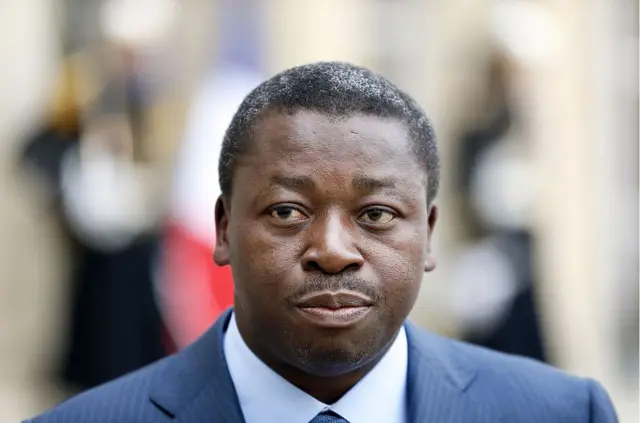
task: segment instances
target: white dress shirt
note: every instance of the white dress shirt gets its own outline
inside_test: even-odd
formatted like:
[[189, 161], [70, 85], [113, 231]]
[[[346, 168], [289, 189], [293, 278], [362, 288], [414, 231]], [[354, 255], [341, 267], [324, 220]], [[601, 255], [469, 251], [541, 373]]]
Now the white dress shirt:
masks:
[[224, 340], [224, 351], [231, 377], [235, 387], [246, 423], [308, 423], [321, 411], [332, 410], [351, 423], [369, 423], [373, 422], [406, 423], [406, 386], [408, 355], [407, 337], [403, 326], [390, 349], [374, 368], [357, 384], [338, 401], [331, 405], [324, 404], [285, 380], [259, 359], [249, 348], [240, 335], [234, 315], [232, 315]]

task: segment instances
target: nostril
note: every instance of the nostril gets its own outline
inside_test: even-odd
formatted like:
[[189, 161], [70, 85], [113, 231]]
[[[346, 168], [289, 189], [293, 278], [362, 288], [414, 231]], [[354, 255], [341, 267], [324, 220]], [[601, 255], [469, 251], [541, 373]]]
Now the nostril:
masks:
[[[316, 271], [324, 273], [335, 273], [320, 265], [317, 261], [310, 260], [305, 262], [304, 263], [304, 270], [309, 271]], [[347, 271], [356, 271], [360, 269], [361, 265], [357, 263], [352, 263], [347, 265], [339, 270], [340, 272]]]
[[322, 268], [317, 261], [310, 260], [305, 263], [305, 266], [306, 270], [313, 271], [320, 271], [324, 270]]
[[345, 267], [343, 270], [348, 271], [355, 271], [360, 269], [361, 265], [356, 263], [352, 263]]

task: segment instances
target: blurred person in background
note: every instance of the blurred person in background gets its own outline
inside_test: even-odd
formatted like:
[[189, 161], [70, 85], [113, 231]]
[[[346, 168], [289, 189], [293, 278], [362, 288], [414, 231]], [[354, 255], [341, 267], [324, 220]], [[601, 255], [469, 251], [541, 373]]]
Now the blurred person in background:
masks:
[[[163, 328], [153, 292], [153, 276], [159, 241], [159, 225], [162, 214], [161, 199], [153, 175], [144, 159], [144, 149], [140, 142], [144, 109], [141, 86], [132, 73], [130, 52], [110, 46], [93, 45], [64, 58], [49, 117], [27, 140], [22, 157], [24, 165], [48, 188], [51, 200], [72, 245], [72, 299], [69, 320], [69, 332], [62, 365], [62, 379], [73, 388], [83, 390], [111, 380], [159, 359], [167, 353], [163, 340]], [[105, 76], [92, 73], [95, 59], [102, 60]]]
[[438, 215], [439, 155], [433, 130], [424, 112], [412, 98], [385, 79], [364, 68], [340, 62], [323, 62], [288, 69], [260, 85], [245, 98], [227, 129], [220, 154], [219, 177], [222, 192], [215, 205], [216, 240], [214, 259], [219, 266], [231, 266], [235, 285], [234, 308], [226, 311], [200, 339], [175, 355], [111, 383], [81, 395], [30, 421], [35, 422], [158, 422], [162, 421], [276, 423], [460, 422], [491, 423], [499, 421], [612, 423], [618, 421], [607, 394], [596, 381], [571, 376], [541, 363], [480, 348], [433, 335], [405, 321], [418, 297], [424, 274], [436, 267], [431, 241]]
[[483, 105], [479, 124], [463, 133], [459, 146], [458, 191], [462, 198], [463, 211], [470, 241], [459, 254], [452, 278], [453, 308], [463, 330], [463, 336], [467, 341], [500, 351], [546, 361], [535, 295], [535, 276], [533, 270], [533, 239], [531, 227], [531, 218], [536, 192], [533, 166], [529, 157], [525, 118], [514, 98], [513, 78], [515, 73], [513, 59], [496, 50], [489, 58], [487, 99]]

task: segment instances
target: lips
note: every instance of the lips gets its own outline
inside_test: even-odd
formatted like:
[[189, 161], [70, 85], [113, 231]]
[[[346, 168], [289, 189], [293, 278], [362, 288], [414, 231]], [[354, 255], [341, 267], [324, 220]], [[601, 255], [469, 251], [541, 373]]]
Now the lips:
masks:
[[328, 328], [342, 328], [352, 326], [367, 315], [373, 305], [373, 301], [368, 297], [359, 293], [353, 292], [342, 291], [340, 292], [325, 292], [313, 294], [303, 298], [296, 305], [298, 309], [306, 320], [316, 326]]
[[341, 291], [337, 292], [327, 292], [315, 293], [302, 298], [301, 300], [296, 303], [296, 306], [303, 308], [317, 307], [331, 309], [336, 309], [348, 307], [368, 307], [373, 305], [373, 301], [368, 297], [359, 293], [348, 291]]

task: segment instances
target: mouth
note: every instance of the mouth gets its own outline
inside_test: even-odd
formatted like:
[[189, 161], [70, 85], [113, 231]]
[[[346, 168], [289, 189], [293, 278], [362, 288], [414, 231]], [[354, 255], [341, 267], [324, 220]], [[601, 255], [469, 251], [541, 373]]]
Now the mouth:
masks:
[[295, 304], [297, 308], [304, 318], [314, 325], [329, 328], [342, 328], [350, 326], [356, 323], [367, 315], [373, 307], [374, 303], [370, 298], [359, 293], [347, 291], [342, 291], [338, 292], [325, 292], [313, 294], [305, 297]]
[[367, 296], [358, 292], [348, 291], [344, 291], [332, 292], [326, 291], [308, 295], [296, 302], [295, 305], [302, 308], [308, 308], [317, 307], [331, 309], [335, 309], [351, 307], [367, 307], [373, 305], [373, 300]]

